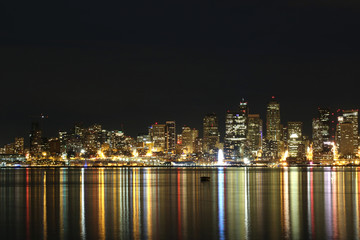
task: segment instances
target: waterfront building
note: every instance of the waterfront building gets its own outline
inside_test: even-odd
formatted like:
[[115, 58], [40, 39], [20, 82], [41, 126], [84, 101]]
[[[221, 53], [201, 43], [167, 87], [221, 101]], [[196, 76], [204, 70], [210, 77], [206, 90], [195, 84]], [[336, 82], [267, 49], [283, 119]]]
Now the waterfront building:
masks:
[[218, 119], [215, 113], [210, 113], [205, 116], [203, 120], [203, 151], [210, 154], [214, 153], [220, 140], [220, 136], [218, 126]]

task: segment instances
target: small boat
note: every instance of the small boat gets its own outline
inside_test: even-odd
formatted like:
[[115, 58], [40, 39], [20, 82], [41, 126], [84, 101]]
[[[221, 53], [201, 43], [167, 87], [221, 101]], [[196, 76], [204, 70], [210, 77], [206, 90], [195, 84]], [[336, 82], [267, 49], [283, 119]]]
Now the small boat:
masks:
[[200, 179], [202, 182], [206, 181], [210, 181], [210, 177], [208, 176], [201, 176]]

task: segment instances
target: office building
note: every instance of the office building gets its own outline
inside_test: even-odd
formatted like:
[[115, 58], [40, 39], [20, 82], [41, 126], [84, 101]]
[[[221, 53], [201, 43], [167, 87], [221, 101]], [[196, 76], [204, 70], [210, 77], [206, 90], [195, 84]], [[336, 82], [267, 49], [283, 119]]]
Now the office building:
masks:
[[220, 136], [218, 126], [218, 119], [215, 113], [211, 113], [206, 115], [203, 120], [203, 150], [205, 153], [209, 153], [211, 154], [215, 152], [220, 141]]

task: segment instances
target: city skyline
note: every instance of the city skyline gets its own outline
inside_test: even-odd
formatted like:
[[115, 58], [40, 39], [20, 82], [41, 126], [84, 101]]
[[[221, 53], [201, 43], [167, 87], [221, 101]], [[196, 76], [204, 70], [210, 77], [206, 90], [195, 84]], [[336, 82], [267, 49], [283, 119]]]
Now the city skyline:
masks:
[[[260, 114], [251, 112], [248, 101], [242, 98], [236, 109], [226, 111], [226, 119], [224, 123], [220, 122], [216, 113], [208, 113], [203, 118], [203, 129], [202, 133], [191, 124], [181, 126], [181, 132], [175, 119], [160, 122], [156, 122], [149, 126], [147, 132], [140, 132], [135, 136], [129, 136], [123, 126], [119, 129], [109, 129], [98, 123], [87, 124], [77, 123], [70, 129], [64, 129], [49, 138], [45, 133], [48, 116], [43, 114], [32, 122], [28, 138], [15, 136], [15, 141], [5, 145], [0, 152], [5, 159], [10, 158], [26, 160], [35, 160], [34, 164], [43, 164], [43, 161], [53, 161], [57, 164], [63, 164], [72, 159], [84, 160], [89, 159], [112, 159], [122, 157], [142, 157], [144, 161], [149, 161], [152, 157], [158, 158], [165, 162], [190, 160], [198, 163], [207, 162], [217, 162], [221, 153], [227, 161], [239, 163], [270, 164], [278, 163], [282, 164], [286, 161], [291, 164], [338, 164], [348, 162], [358, 164], [360, 155], [359, 140], [359, 109], [343, 109], [317, 108], [317, 115], [312, 118], [312, 130], [310, 135], [306, 135], [303, 121], [291, 121], [285, 122], [281, 120], [282, 112], [281, 104], [276, 97], [272, 96], [267, 103], [265, 119], [261, 118]], [[225, 124], [225, 131], [221, 132], [220, 125]]]
[[[12, 134], [10, 135], [0, 137], [0, 144], [5, 145], [15, 137], [23, 137], [27, 138], [30, 133], [31, 124], [35, 122], [44, 122], [43, 127], [42, 125], [44, 137], [52, 137], [57, 136], [59, 131], [64, 131], [72, 128], [77, 124], [89, 125], [96, 124], [100, 124], [107, 129], [117, 129], [123, 131], [125, 134], [134, 138], [148, 131], [148, 128], [154, 123], [158, 122], [175, 121], [176, 123], [176, 132], [181, 132], [182, 127], [189, 126], [199, 130], [202, 137], [203, 133], [203, 117], [208, 114], [215, 113], [218, 119], [220, 136], [221, 141], [224, 141], [226, 129], [226, 114], [230, 111], [236, 110], [238, 105], [233, 104], [226, 110], [219, 113], [214, 111], [210, 111], [205, 113], [197, 119], [192, 119], [193, 121], [186, 122], [179, 120], [167, 117], [163, 115], [159, 118], [155, 118], [146, 124], [141, 126], [137, 126], [134, 124], [125, 124], [120, 120], [118, 124], [111, 123], [106, 119], [101, 119], [101, 115], [93, 118], [98, 120], [87, 119], [89, 120], [68, 121], [67, 124], [60, 125], [55, 125], [56, 121], [51, 121], [52, 117], [46, 114], [42, 113], [35, 115], [28, 116], [28, 118], [23, 120], [19, 128], [14, 129], [17, 135]], [[281, 115], [280, 120], [281, 124], [286, 125], [288, 122], [299, 121], [303, 123], [303, 130], [305, 135], [311, 138], [312, 132], [312, 120], [318, 116], [318, 108], [326, 108], [334, 112], [340, 109], [345, 110], [358, 109], [355, 104], [345, 105], [354, 107], [350, 108], [346, 108], [342, 107], [338, 104], [331, 106], [327, 105], [319, 106], [313, 109], [308, 109], [307, 113], [312, 113], [312, 115], [307, 115], [302, 112], [295, 111], [294, 117], [287, 113], [288, 104], [284, 103], [275, 96], [271, 96], [264, 102], [260, 111], [256, 111], [252, 109], [260, 109], [260, 107], [253, 104], [246, 99], [239, 100], [239, 103], [246, 100], [249, 110], [247, 114], [259, 114], [260, 119], [264, 122], [264, 132], [267, 129], [266, 124], [266, 117], [267, 113], [266, 104], [270, 102], [274, 99], [280, 103], [281, 109]], [[25, 132], [21, 133], [19, 130], [25, 128]], [[196, 112], [195, 116], [199, 116], [201, 114]], [[293, 113], [295, 108], [290, 108]], [[130, 111], [128, 115], [132, 115]], [[264, 136], [268, 136], [265, 132]]]

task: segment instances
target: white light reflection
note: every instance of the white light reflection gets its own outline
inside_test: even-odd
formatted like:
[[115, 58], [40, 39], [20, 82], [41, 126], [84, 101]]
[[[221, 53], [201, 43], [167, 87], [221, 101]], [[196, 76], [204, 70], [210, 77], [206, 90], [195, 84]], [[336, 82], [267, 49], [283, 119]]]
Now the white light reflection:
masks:
[[84, 191], [84, 168], [82, 168], [81, 171], [80, 181], [81, 185], [80, 198], [80, 235], [81, 233], [80, 237], [83, 239], [86, 239], [86, 235], [85, 220], [85, 208]]
[[245, 195], [244, 193], [245, 199], [245, 239], [248, 239], [249, 233], [249, 226], [250, 222], [249, 217], [250, 214], [249, 213], [250, 204], [249, 204], [248, 183], [248, 168], [245, 168], [245, 172], [244, 176], [245, 180]]
[[326, 167], [325, 169], [324, 167], [324, 190], [325, 218], [326, 224], [325, 222], [326, 233], [326, 237], [327, 239], [332, 238], [332, 232], [333, 228], [332, 223], [332, 192], [331, 173], [331, 169], [330, 167]]
[[225, 205], [224, 200], [224, 170], [221, 166], [219, 169], [218, 167], [218, 208], [219, 214], [218, 212], [219, 218], [219, 238], [221, 239], [225, 239], [225, 226], [224, 210], [225, 212], [224, 205]]

